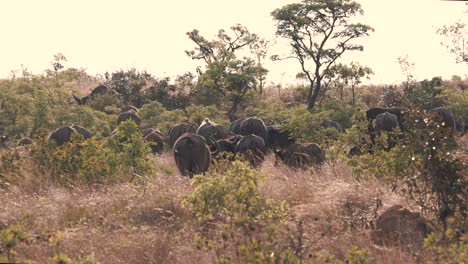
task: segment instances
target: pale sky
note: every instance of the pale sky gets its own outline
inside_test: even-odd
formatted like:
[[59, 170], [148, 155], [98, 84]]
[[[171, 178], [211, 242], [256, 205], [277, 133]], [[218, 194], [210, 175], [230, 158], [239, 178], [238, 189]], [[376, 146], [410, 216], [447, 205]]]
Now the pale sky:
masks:
[[[129, 1], [113, 0], [11, 0], [0, 2], [0, 29], [1, 33], [0, 50], [0, 78], [7, 77], [11, 71], [20, 69], [22, 64], [35, 74], [41, 73], [49, 67], [55, 53], [63, 53], [68, 59], [66, 66], [86, 69], [91, 75], [134, 67], [140, 70], [146, 70], [157, 77], [173, 76], [194, 70], [200, 62], [192, 61], [183, 51], [193, 49], [194, 45], [186, 36], [186, 32], [196, 29], [211, 40], [219, 29], [226, 29], [239, 22], [254, 33], [272, 41], [275, 37], [275, 24], [270, 15], [270, 11], [295, 1], [291, 0], [136, 0]], [[415, 63], [414, 76], [418, 80], [439, 75], [447, 79], [455, 73], [464, 77], [467, 72], [467, 64], [456, 64], [454, 58], [439, 42], [444, 39], [434, 33], [437, 27], [455, 22], [458, 18], [468, 23], [468, 14], [463, 14], [468, 8], [463, 1], [415, 0], [359, 0], [365, 13], [358, 21], [374, 27], [375, 32], [360, 41], [364, 46], [364, 52], [346, 53], [341, 62], [355, 61], [372, 68], [376, 74], [371, 77], [370, 83], [391, 83], [403, 81], [404, 77], [396, 60], [400, 56], [408, 55], [409, 61]], [[300, 71], [300, 65], [295, 60], [274, 62], [267, 60], [265, 65], [270, 71], [267, 79], [276, 83], [293, 81], [296, 73]], [[289, 52], [289, 48], [284, 40], [279, 41], [270, 51], [270, 55]]]

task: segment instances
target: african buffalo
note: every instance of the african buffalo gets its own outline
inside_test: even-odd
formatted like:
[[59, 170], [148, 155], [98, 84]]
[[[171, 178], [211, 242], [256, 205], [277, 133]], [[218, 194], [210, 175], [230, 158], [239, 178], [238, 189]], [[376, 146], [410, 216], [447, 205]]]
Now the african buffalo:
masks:
[[430, 118], [434, 121], [440, 124], [441, 124], [442, 127], [446, 129], [448, 134], [452, 135], [455, 130], [455, 120], [453, 115], [451, 111], [445, 108], [440, 107], [429, 110], [427, 113]]
[[136, 113], [140, 112], [139, 111], [138, 108], [132, 105], [127, 105], [121, 108], [121, 113], [126, 112], [132, 110]]
[[457, 120], [455, 123], [455, 129], [459, 134], [462, 138], [463, 137], [468, 128], [468, 124], [463, 120]]
[[159, 133], [154, 131], [144, 136], [144, 140], [149, 143], [151, 150], [153, 154], [161, 154], [163, 150], [164, 146], [164, 142], [163, 144], [164, 139], [162, 135]]
[[256, 135], [250, 134], [252, 135], [247, 135], [243, 137], [239, 140], [234, 148], [235, 155], [241, 154], [253, 167], [257, 167], [261, 165], [265, 158], [267, 151], [266, 145], [264, 140], [260, 137]]
[[131, 119], [132, 120], [139, 126], [141, 124], [141, 120], [138, 114], [132, 110], [128, 110], [130, 111], [123, 112], [118, 115], [117, 125], [118, 124], [119, 126], [121, 122]]
[[384, 112], [384, 113], [377, 115], [375, 119], [375, 129], [377, 133], [384, 132], [391, 132], [395, 130], [399, 125], [398, 118], [397, 116], [393, 114], [388, 112]]
[[397, 142], [397, 138], [395, 134], [393, 133], [392, 132], [399, 127], [399, 124], [397, 116], [389, 112], [387, 112], [377, 115], [377, 116], [375, 120], [375, 132], [371, 132], [371, 140], [374, 145], [375, 141], [375, 137], [377, 134], [377, 136], [382, 134], [382, 132], [387, 133], [388, 133], [388, 141], [386, 146], [384, 146], [384, 150], [388, 151], [389, 150], [395, 146]]
[[182, 176], [188, 176], [192, 178], [194, 174], [198, 174], [206, 172], [208, 170], [211, 160], [211, 156], [218, 153], [219, 149], [211, 153], [204, 137], [196, 134], [190, 133], [185, 133], [179, 137], [175, 143], [173, 148], [175, 161], [178, 168]]
[[305, 153], [297, 152], [293, 152], [280, 150], [275, 152], [275, 155], [277, 159], [281, 159], [283, 163], [290, 167], [298, 169], [306, 169], [312, 166], [313, 166], [312, 158], [307, 154]]
[[269, 146], [274, 148], [277, 147], [281, 148], [285, 148], [289, 146], [294, 143], [295, 143], [295, 139], [292, 136], [289, 130], [285, 130], [285, 129], [281, 130], [273, 126], [268, 126], [267, 129], [268, 130]]
[[254, 117], [250, 117], [245, 119], [240, 123], [240, 135], [244, 135], [244, 136], [252, 134], [256, 135], [262, 138], [267, 146], [269, 146], [268, 131], [266, 126], [264, 122], [260, 118]]
[[207, 118], [206, 118], [202, 124], [201, 124], [196, 133], [199, 135], [203, 136], [207, 141], [210, 146], [214, 144], [213, 140], [210, 138], [213, 138], [215, 142], [216, 140], [228, 138], [230, 135], [228, 131], [222, 126], [211, 121]]
[[28, 137], [23, 137], [25, 138], [21, 138], [17, 143], [17, 146], [24, 146], [33, 144], [33, 140], [32, 139]]
[[71, 141], [71, 138], [73, 133], [77, 133], [81, 135], [84, 139], [87, 139], [91, 137], [91, 134], [84, 128], [78, 125], [75, 125], [71, 126], [66, 126], [60, 127], [55, 129], [48, 135], [47, 140], [54, 140], [57, 144], [59, 146]]
[[[277, 158], [279, 158], [288, 165], [293, 166], [290, 164], [300, 163], [296, 159], [304, 160], [303, 162], [307, 161], [306, 164], [322, 165], [325, 160], [325, 153], [318, 144], [314, 143], [304, 143], [300, 144], [294, 143], [287, 147], [287, 148], [275, 150], [275, 154]], [[302, 153], [308, 155], [307, 159], [303, 158], [306, 156], [295, 154], [298, 153]]]
[[87, 139], [91, 137], [91, 133], [83, 127], [75, 124], [74, 125], [70, 126], [74, 129], [80, 134], [82, 135], [84, 139]]
[[102, 85], [97, 86], [99, 87], [94, 88], [90, 94], [86, 96], [80, 98], [73, 95], [74, 98], [80, 106], [86, 104], [87, 101], [96, 97], [96, 96], [106, 94], [109, 90], [106, 86]]
[[174, 125], [170, 127], [168, 131], [169, 143], [171, 147], [174, 146], [175, 143], [179, 137], [185, 133], [194, 133], [198, 130], [198, 125], [194, 123], [180, 123]]
[[233, 135], [228, 138], [224, 139], [217, 140], [217, 142], [219, 146], [219, 151], [220, 155], [222, 152], [234, 153], [236, 145], [243, 137], [244, 136], [237, 135]]
[[372, 108], [366, 111], [366, 117], [369, 122], [369, 130], [373, 130], [373, 128], [371, 125], [372, 120], [375, 120], [378, 115], [387, 112], [393, 114], [397, 117], [399, 126], [401, 131], [404, 131], [404, 118], [409, 109], [404, 108], [401, 108], [395, 107], [397, 108]]
[[247, 118], [241, 118], [239, 119], [238, 119], [232, 122], [228, 130], [230, 132], [234, 134], [238, 134], [242, 133], [240, 131], [240, 126], [242, 122], [243, 121]]
[[155, 133], [160, 134], [164, 139], [164, 136], [160, 130], [156, 128], [144, 128], [146, 129], [142, 129], [141, 132], [143, 136], [144, 137], [145, 137], [149, 134], [151, 133]]

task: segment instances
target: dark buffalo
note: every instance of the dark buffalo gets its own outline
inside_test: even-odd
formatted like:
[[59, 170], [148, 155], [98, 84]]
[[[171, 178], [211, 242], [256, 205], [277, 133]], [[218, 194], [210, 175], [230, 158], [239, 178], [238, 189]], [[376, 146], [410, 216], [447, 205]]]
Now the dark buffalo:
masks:
[[65, 127], [60, 127], [55, 129], [48, 135], [47, 140], [54, 140], [58, 146], [60, 146], [68, 142], [70, 142], [71, 138], [71, 135], [76, 132], [76, 130], [70, 126], [63, 126]]
[[262, 138], [266, 144], [267, 145], [269, 146], [268, 131], [266, 126], [264, 122], [260, 118], [254, 117], [250, 117], [243, 120], [240, 125], [240, 134], [245, 136], [248, 135], [253, 134], [258, 136]]
[[374, 119], [380, 114], [388, 112], [393, 114], [397, 116], [398, 118], [402, 118], [407, 113], [408, 109], [404, 108], [372, 108], [366, 111], [366, 116], [367, 120], [372, 120]]
[[447, 130], [447, 133], [452, 134], [452, 136], [455, 129], [455, 120], [453, 115], [451, 111], [445, 108], [440, 107], [429, 110], [428, 113], [429, 117], [434, 121], [441, 125], [441, 126]]
[[375, 136], [377, 135], [381, 135], [383, 132], [388, 134], [388, 141], [386, 146], [384, 146], [384, 150], [388, 151], [396, 145], [397, 141], [397, 137], [398, 136], [393, 133], [399, 126], [398, 117], [395, 115], [391, 113], [387, 112], [377, 115], [375, 122], [375, 132], [371, 132], [371, 141], [373, 145], [375, 142]]
[[74, 98], [80, 106], [86, 104], [87, 101], [94, 98], [99, 95], [102, 95], [108, 93], [109, 89], [106, 86], [102, 85], [97, 86], [99, 87], [94, 88], [90, 94], [86, 96], [80, 98], [73, 95]]
[[375, 129], [377, 133], [386, 132], [391, 132], [395, 130], [399, 125], [398, 118], [397, 116], [393, 114], [388, 112], [384, 112], [384, 113], [377, 115], [375, 119]]
[[241, 122], [245, 120], [245, 118], [241, 118], [239, 119], [238, 119], [232, 122], [228, 130], [230, 130], [228, 131], [234, 134], [241, 134], [240, 128]]
[[324, 120], [319, 123], [319, 124], [321, 127], [328, 128], [335, 128], [338, 132], [343, 133], [344, 131], [344, 130], [343, 126], [339, 123], [335, 121], [328, 120]]
[[229, 138], [217, 140], [219, 146], [219, 150], [220, 154], [223, 152], [234, 153], [236, 145], [243, 137], [243, 136], [238, 135], [234, 135], [230, 137]]
[[143, 136], [144, 137], [145, 137], [149, 134], [151, 133], [155, 133], [160, 134], [164, 139], [164, 136], [160, 130], [156, 128], [144, 128], [146, 129], [142, 129], [141, 132]]
[[455, 122], [455, 129], [459, 134], [462, 138], [463, 137], [468, 128], [468, 125], [464, 120], [460, 119]]
[[185, 133], [179, 137], [175, 143], [173, 148], [175, 161], [178, 168], [182, 176], [188, 176], [192, 178], [194, 174], [198, 174], [206, 172], [208, 170], [211, 160], [211, 156], [217, 154], [219, 149], [212, 153], [209, 148], [204, 137], [196, 134], [190, 133]]
[[21, 138], [17, 143], [17, 146], [22, 146], [31, 145], [33, 144], [33, 140], [32, 139], [28, 137], [23, 137], [25, 138]]
[[234, 149], [235, 155], [242, 155], [253, 167], [257, 167], [261, 165], [264, 161], [267, 150], [265, 142], [262, 138], [256, 135], [250, 134], [252, 135], [247, 135], [241, 138], [237, 143]]
[[78, 133], [73, 127], [69, 126], [65, 126], [54, 129], [49, 135], [48, 134], [47, 140], [52, 141], [50, 140], [54, 140], [58, 146], [60, 146], [71, 141], [72, 134], [77, 133]]
[[220, 139], [224, 139], [229, 137], [230, 135], [228, 131], [222, 126], [211, 121], [207, 118], [206, 118], [202, 124], [201, 124], [196, 133], [202, 136], [207, 140], [209, 146], [214, 144], [213, 139], [216, 141]]
[[137, 113], [132, 110], [130, 110], [119, 114], [118, 117], [117, 124], [120, 125], [120, 123], [124, 121], [129, 120], [129, 119], [134, 121], [138, 126], [141, 124], [141, 119]]
[[163, 144], [164, 139], [163, 137], [160, 133], [153, 131], [145, 136], [144, 139], [145, 141], [149, 143], [151, 150], [153, 154], [161, 154], [163, 150], [164, 146], [164, 142]]
[[170, 127], [168, 131], [169, 143], [171, 147], [174, 146], [175, 143], [179, 137], [185, 133], [196, 133], [197, 129], [198, 129], [198, 125], [194, 123], [180, 123]]
[[268, 126], [267, 129], [268, 130], [269, 146], [273, 148], [285, 148], [295, 143], [295, 139], [291, 135], [290, 131], [285, 129], [281, 130], [273, 126]]
[[362, 152], [360, 147], [358, 146], [354, 146], [352, 147], [346, 152], [345, 153], [349, 159], [350, 158], [351, 158], [355, 156], [359, 156], [362, 155]]
[[281, 159], [283, 163], [290, 167], [297, 169], [306, 169], [312, 166], [313, 166], [313, 161], [311, 157], [307, 154], [299, 152], [293, 152], [281, 150], [280, 151], [276, 151], [275, 154], [277, 159]]
[[[314, 143], [304, 143], [300, 144], [294, 143], [287, 147], [283, 149], [279, 149], [275, 151], [276, 156], [281, 159], [285, 162], [294, 163], [296, 158], [300, 156], [300, 159], [304, 160], [311, 164], [318, 165], [322, 165], [325, 160], [325, 153], [318, 144]], [[307, 155], [309, 157], [306, 159], [304, 159], [303, 155], [298, 155], [294, 153], [302, 153]], [[285, 164], [289, 165], [288, 163]]]
[[75, 132], [77, 132], [82, 135], [84, 139], [87, 139], [91, 137], [91, 133], [83, 127], [75, 124], [75, 125], [70, 126], [77, 131]]
[[399, 125], [401, 131], [404, 131], [404, 119], [405, 115], [408, 111], [408, 109], [404, 108], [372, 108], [366, 111], [366, 117], [369, 122], [369, 130], [372, 131], [373, 129], [371, 122], [376, 119], [376, 117], [380, 114], [388, 112], [389, 113], [393, 114], [397, 117]]
[[138, 108], [132, 105], [127, 105], [121, 108], [121, 113], [126, 112], [131, 110], [135, 112], [136, 113], [140, 112], [139, 111]]

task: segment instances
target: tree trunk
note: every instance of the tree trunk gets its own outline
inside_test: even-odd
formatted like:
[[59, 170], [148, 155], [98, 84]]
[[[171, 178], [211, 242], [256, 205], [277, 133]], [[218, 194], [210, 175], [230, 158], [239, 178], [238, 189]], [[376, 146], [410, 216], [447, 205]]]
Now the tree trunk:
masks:
[[263, 85], [263, 81], [264, 80], [260, 79], [259, 84], [259, 93], [260, 97], [262, 97], [264, 92]]
[[238, 106], [240, 102], [240, 100], [234, 99], [233, 104], [229, 110], [227, 114], [229, 118], [230, 122], [232, 122], [236, 120], [236, 115], [238, 108]]
[[317, 76], [315, 90], [312, 83], [309, 94], [308, 103], [308, 109], [309, 111], [313, 109], [315, 105], [317, 98], [321, 88], [321, 80], [319, 76], [318, 78]]
[[352, 86], [352, 101], [353, 109], [355, 109], [355, 88], [356, 87]]
[[340, 98], [342, 105], [344, 102], [344, 86], [342, 85], [339, 86], [340, 92]]

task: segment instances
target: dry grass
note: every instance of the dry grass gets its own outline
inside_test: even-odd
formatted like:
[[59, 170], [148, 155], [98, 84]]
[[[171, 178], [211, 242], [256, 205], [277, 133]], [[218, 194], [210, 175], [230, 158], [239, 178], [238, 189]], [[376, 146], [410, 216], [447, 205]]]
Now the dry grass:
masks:
[[[52, 254], [51, 249], [47, 242], [49, 237], [59, 230], [66, 233], [60, 248], [70, 257], [77, 259], [90, 255], [102, 263], [211, 263], [214, 259], [206, 252], [195, 249], [194, 239], [200, 229], [188, 209], [181, 207], [181, 197], [191, 191], [192, 187], [189, 180], [178, 175], [171, 153], [166, 153], [161, 157], [155, 157], [154, 161], [159, 170], [151, 179], [136, 178], [132, 182], [101, 187], [66, 188], [42, 183], [39, 191], [33, 187], [34, 180], [30, 179], [17, 187], [12, 186], [0, 194], [0, 226], [7, 226], [21, 223], [28, 232], [28, 241], [19, 245], [16, 250], [22, 258], [31, 259], [38, 263], [45, 263]], [[347, 251], [353, 245], [371, 249], [377, 263], [411, 263], [417, 260], [398, 248], [377, 248], [370, 242], [369, 225], [375, 213], [395, 204], [408, 205], [403, 198], [391, 193], [386, 186], [375, 180], [359, 182], [352, 177], [350, 168], [344, 162], [338, 162], [333, 169], [327, 165], [317, 171], [295, 171], [283, 166], [275, 166], [273, 156], [269, 156], [261, 168], [264, 173], [271, 175], [261, 190], [274, 200], [285, 200], [289, 204], [291, 227], [302, 221], [305, 256], [320, 251], [328, 252], [340, 258], [344, 258]], [[382, 207], [377, 206], [377, 201], [382, 201]]]

